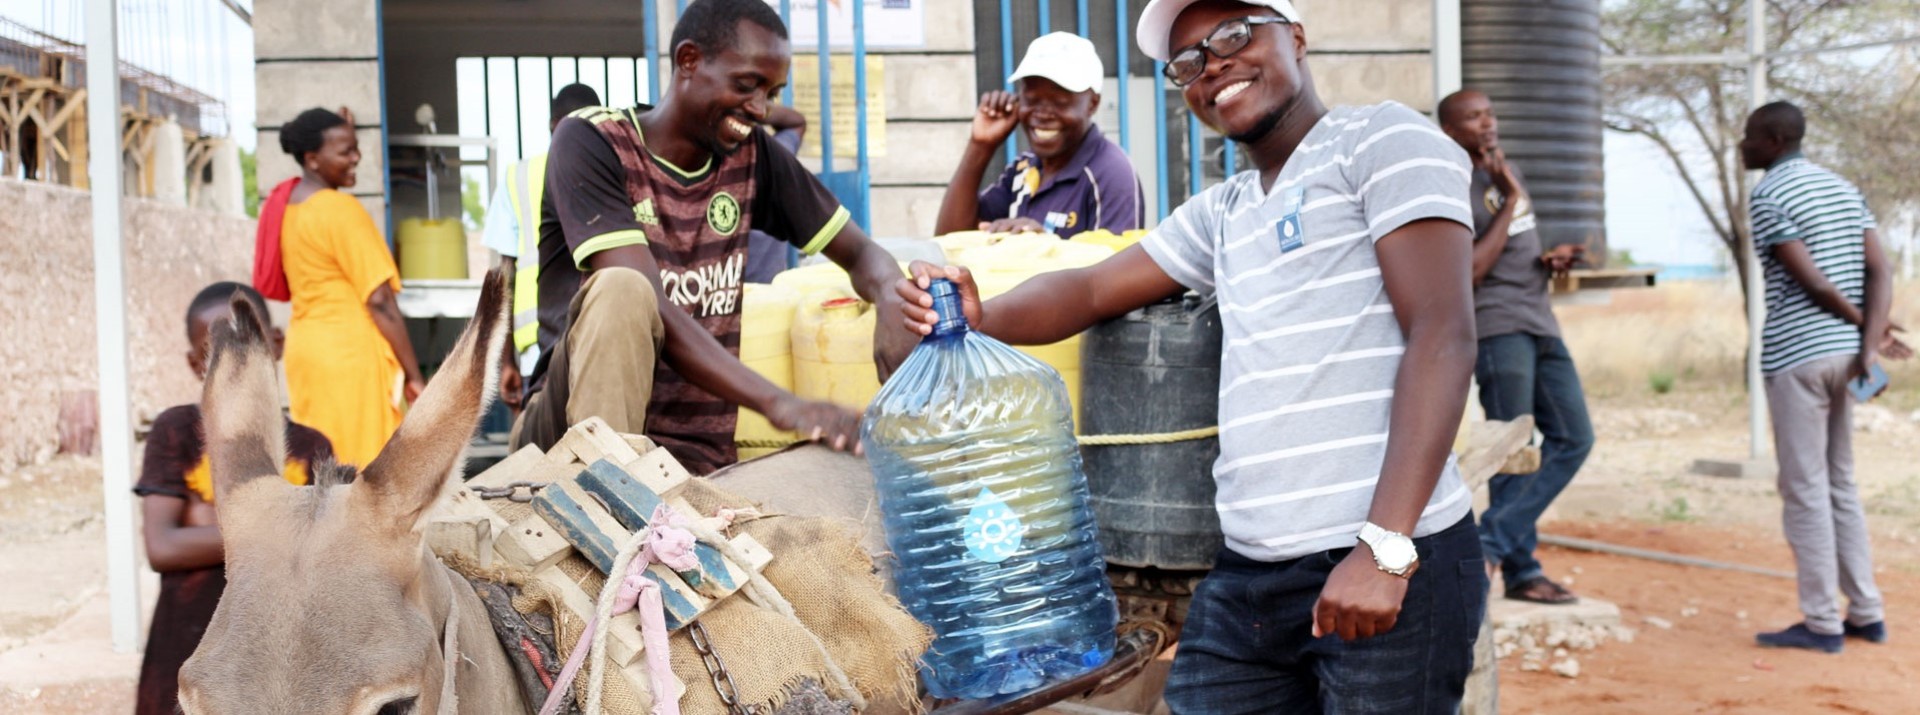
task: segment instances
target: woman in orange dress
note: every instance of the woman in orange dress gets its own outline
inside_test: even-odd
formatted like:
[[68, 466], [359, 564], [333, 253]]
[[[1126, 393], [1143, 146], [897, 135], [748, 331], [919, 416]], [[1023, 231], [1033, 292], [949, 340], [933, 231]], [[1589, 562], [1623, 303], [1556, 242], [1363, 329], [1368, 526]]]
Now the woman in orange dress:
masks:
[[340, 190], [353, 187], [360, 153], [351, 120], [319, 107], [302, 113], [280, 130], [280, 145], [300, 163], [303, 174], [287, 199], [281, 226], [281, 257], [293, 307], [284, 352], [292, 420], [317, 429], [331, 441], [338, 461], [365, 467], [379, 452], [400, 423], [404, 404], [413, 400], [425, 386], [395, 298], [400, 288], [397, 268], [381, 232], [356, 198]]

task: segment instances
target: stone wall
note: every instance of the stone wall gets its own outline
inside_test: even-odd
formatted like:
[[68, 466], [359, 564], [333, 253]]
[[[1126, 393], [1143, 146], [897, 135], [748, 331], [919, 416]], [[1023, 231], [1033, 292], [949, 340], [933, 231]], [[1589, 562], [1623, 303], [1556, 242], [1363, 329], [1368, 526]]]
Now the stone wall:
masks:
[[[56, 451], [62, 402], [86, 407], [98, 382], [90, 196], [86, 192], [42, 183], [0, 180], [0, 236], [0, 373], [0, 470], [44, 459]], [[254, 223], [248, 219], [128, 198], [123, 205], [130, 384], [135, 425], [169, 406], [199, 399], [199, 383], [186, 365], [184, 315], [191, 298], [206, 285], [221, 280], [249, 280]]]

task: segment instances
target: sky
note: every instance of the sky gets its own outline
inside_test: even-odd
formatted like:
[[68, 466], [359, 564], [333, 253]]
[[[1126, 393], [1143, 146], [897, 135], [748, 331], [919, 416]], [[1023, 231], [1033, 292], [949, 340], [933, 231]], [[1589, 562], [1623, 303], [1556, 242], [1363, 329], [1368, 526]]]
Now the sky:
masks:
[[[159, 72], [225, 102], [236, 142], [250, 150], [256, 145], [251, 119], [254, 115], [252, 30], [217, 0], [120, 0], [120, 48], [122, 59]], [[1710, 265], [1725, 260], [1714, 235], [1674, 171], [1654, 146], [1639, 137], [1608, 132], [1605, 141], [1607, 231], [1610, 247], [1630, 250], [1639, 263]], [[544, 148], [546, 84], [523, 81], [520, 92], [530, 98], [524, 102], [519, 141], [503, 128], [512, 117], [512, 108], [489, 107], [489, 112], [476, 111], [473, 93], [463, 92], [461, 117], [492, 114], [491, 124], [507, 159]], [[0, 0], [0, 16], [74, 42], [84, 42], [83, 0]], [[593, 84], [624, 85], [633, 72], [583, 68], [580, 79]], [[513, 60], [495, 59], [487, 84], [498, 85], [497, 94], [510, 94], [499, 65]], [[477, 85], [478, 60], [466, 60], [459, 69], [462, 85]], [[442, 127], [443, 132], [482, 136], [484, 130], [468, 120], [459, 127]], [[573, 80], [570, 68], [561, 66], [551, 78], [555, 84]], [[632, 95], [623, 88], [612, 91], [618, 104], [630, 104]], [[528, 60], [521, 60], [526, 76], [536, 76]], [[240, 0], [248, 8], [253, 0]]]

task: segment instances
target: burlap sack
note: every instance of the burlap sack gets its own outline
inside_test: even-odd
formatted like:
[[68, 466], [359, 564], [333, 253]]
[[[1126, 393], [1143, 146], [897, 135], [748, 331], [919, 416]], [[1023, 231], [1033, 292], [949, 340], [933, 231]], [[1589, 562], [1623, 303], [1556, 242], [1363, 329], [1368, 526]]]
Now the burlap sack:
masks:
[[[911, 711], [917, 706], [916, 660], [932, 640], [931, 631], [908, 615], [875, 575], [874, 563], [860, 536], [875, 544], [878, 526], [872, 514], [851, 518], [871, 502], [871, 478], [864, 461], [811, 448], [780, 453], [717, 473], [714, 481], [695, 479], [680, 494], [704, 515], [722, 508], [764, 507], [765, 516], [736, 522], [734, 533], [748, 532], [775, 555], [763, 575], [791, 604], [800, 623], [754, 604], [743, 595], [729, 597], [700, 617], [744, 704], [768, 713], [782, 706], [804, 682], [827, 683], [829, 656], [869, 702], [868, 713]], [[671, 636], [669, 646], [674, 672], [685, 687], [680, 708], [689, 715], [726, 713], [708, 672], [684, 630]], [[555, 606], [557, 599], [537, 582], [526, 582], [513, 605], [524, 613], [540, 612], [553, 616], [559, 653], [570, 653], [585, 626], [584, 621]], [[816, 495], [830, 495], [819, 506], [823, 517], [783, 511], [788, 498], [747, 498], [722, 489], [736, 477], [751, 492], [771, 482]], [[603, 688], [605, 712], [620, 715], [644, 713], [652, 695], [635, 693], [609, 667]], [[559, 566], [589, 594], [597, 596], [605, 578], [576, 554]], [[488, 504], [511, 523], [532, 512], [528, 506], [498, 500]], [[575, 697], [584, 705], [587, 675], [584, 667], [575, 680]]]

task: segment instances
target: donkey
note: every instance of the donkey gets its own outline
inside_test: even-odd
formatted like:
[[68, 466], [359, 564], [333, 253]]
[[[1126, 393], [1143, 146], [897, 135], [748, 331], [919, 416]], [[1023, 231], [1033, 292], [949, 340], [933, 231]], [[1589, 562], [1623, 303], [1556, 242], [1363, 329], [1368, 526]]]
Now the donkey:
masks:
[[323, 713], [333, 715], [423, 715], [431, 713], [525, 713], [531, 710], [480, 601], [466, 580], [431, 556], [422, 530], [441, 497], [456, 487], [466, 445], [491, 397], [509, 325], [507, 277], [496, 270], [486, 278], [476, 313], [441, 369], [382, 452], [351, 483], [346, 469], [317, 470], [315, 484], [296, 488], [278, 477], [286, 448], [277, 379], [263, 321], [248, 301], [235, 297], [232, 322], [214, 328], [212, 359], [203, 396], [204, 425], [227, 564], [228, 584], [202, 643], [180, 672], [180, 703], [188, 715], [247, 713]]

